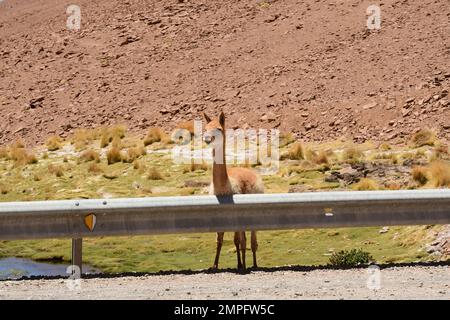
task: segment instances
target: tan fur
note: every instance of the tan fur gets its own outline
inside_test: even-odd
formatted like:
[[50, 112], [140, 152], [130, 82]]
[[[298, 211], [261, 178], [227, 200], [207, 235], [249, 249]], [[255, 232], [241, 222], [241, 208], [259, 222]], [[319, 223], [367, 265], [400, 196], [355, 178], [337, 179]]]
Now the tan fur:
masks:
[[[225, 161], [225, 142], [223, 145], [223, 157], [220, 163], [216, 163], [216, 160], [213, 161], [213, 173], [212, 182], [210, 186], [210, 194], [219, 195], [223, 196], [237, 194], [245, 194], [264, 193], [264, 186], [261, 177], [251, 169], [238, 167], [234, 168], [227, 168]], [[245, 231], [236, 231], [234, 237], [234, 242], [236, 247], [238, 268], [246, 269], [245, 257], [246, 251], [246, 236]], [[205, 139], [206, 141], [206, 136], [213, 136], [212, 132], [219, 130], [225, 138], [225, 118], [222, 112], [218, 119], [211, 120], [207, 115], [204, 115], [207, 121]], [[224, 232], [217, 232], [217, 242], [216, 255], [213, 267], [214, 269], [218, 268], [218, 263], [224, 236]], [[251, 231], [251, 248], [253, 255], [253, 266], [257, 268], [256, 257], [256, 252], [258, 247], [256, 231]], [[207, 142], [211, 143], [212, 141]]]
[[247, 168], [235, 167], [237, 168], [227, 168], [227, 171], [230, 182], [229, 188], [220, 192], [214, 190], [214, 183], [212, 182], [210, 186], [209, 194], [216, 195], [243, 194], [251, 194], [264, 193], [264, 186], [261, 177], [252, 170]]

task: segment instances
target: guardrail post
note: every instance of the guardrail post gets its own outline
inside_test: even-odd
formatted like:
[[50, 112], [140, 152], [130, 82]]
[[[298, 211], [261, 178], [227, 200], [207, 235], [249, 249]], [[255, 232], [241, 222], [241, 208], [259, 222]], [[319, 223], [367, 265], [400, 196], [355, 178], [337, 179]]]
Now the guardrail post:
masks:
[[73, 272], [77, 272], [74, 270], [79, 270], [79, 274], [81, 277], [82, 271], [82, 238], [78, 238], [76, 239], [72, 239], [72, 263], [73, 269], [72, 267]]

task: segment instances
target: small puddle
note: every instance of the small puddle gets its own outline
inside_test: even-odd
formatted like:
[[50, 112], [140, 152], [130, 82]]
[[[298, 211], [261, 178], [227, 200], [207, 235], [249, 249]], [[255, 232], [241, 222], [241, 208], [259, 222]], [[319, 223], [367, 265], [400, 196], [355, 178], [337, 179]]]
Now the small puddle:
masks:
[[[0, 258], [0, 280], [13, 279], [18, 279], [23, 277], [38, 276], [62, 276], [67, 277], [70, 275], [66, 272], [69, 264], [62, 264], [39, 262], [30, 259], [18, 258]], [[93, 273], [97, 273], [101, 272], [100, 270], [88, 265], [83, 265], [83, 274]]]

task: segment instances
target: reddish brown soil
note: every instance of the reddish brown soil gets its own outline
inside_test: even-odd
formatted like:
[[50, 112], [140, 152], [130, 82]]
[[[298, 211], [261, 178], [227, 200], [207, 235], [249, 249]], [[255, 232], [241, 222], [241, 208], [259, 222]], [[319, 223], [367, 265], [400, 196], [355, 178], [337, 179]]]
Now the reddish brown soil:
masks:
[[[50, 134], [68, 135], [76, 128], [125, 123], [134, 131], [141, 132], [153, 124], [170, 130], [178, 121], [197, 117], [205, 110], [213, 115], [222, 109], [227, 112], [230, 126], [277, 128], [283, 131], [293, 131], [306, 140], [327, 140], [346, 135], [360, 141], [371, 138], [401, 142], [412, 132], [422, 127], [433, 127], [442, 138], [450, 139], [450, 108], [448, 92], [450, 84], [450, 2], [446, 0], [381, 0], [382, 20], [381, 31], [368, 31], [366, 27], [366, 10], [371, 1], [349, 0], [268, 0], [264, 1], [203, 0], [2, 0], [0, 7], [0, 143], [5, 143], [21, 137], [30, 142], [42, 141]], [[80, 6], [82, 15], [81, 30], [77, 32], [66, 30], [67, 6], [74, 3]]]

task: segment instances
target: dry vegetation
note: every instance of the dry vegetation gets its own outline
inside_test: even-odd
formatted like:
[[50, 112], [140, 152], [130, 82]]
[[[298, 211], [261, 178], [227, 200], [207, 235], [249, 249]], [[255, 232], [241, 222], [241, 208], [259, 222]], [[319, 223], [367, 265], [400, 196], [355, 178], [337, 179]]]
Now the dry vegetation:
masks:
[[122, 125], [118, 125], [110, 127], [107, 128], [103, 128], [102, 131], [100, 141], [100, 147], [103, 148], [107, 147], [111, 142], [121, 140], [121, 139], [125, 137], [126, 129], [126, 127]]
[[302, 144], [298, 142], [294, 142], [296, 143], [292, 144], [287, 152], [281, 155], [280, 160], [288, 159], [291, 160], [300, 160], [304, 159], [304, 155], [303, 148]]
[[5, 195], [9, 192], [9, 189], [6, 184], [2, 183], [0, 183], [0, 194]]
[[153, 127], [151, 128], [150, 128], [146, 136], [143, 141], [145, 146], [147, 146], [157, 142], [170, 143], [170, 138], [161, 128], [157, 127]]
[[54, 151], [59, 150], [62, 146], [63, 141], [62, 140], [59, 136], [52, 136], [48, 138], [46, 142], [47, 150], [50, 151]]
[[[144, 148], [142, 139], [125, 135], [125, 131], [115, 129], [77, 130], [70, 140], [78, 154], [69, 148], [53, 153], [48, 151], [48, 146], [35, 149], [39, 158], [39, 163], [35, 165], [27, 164], [34, 155], [21, 141], [7, 147], [0, 147], [0, 201], [10, 201], [112, 197], [130, 197], [205, 194], [212, 175], [206, 163], [182, 165], [172, 163], [170, 151], [157, 151], [164, 143], [165, 134], [159, 129], [148, 130], [155, 146]], [[279, 173], [262, 177], [267, 192], [302, 192], [314, 190], [376, 190], [383, 189], [394, 190], [412, 188], [450, 187], [450, 172], [448, 158], [448, 150], [444, 144], [425, 145], [414, 150], [396, 145], [356, 144], [346, 139], [319, 144], [295, 142], [292, 135], [284, 135], [280, 143], [283, 154]], [[367, 244], [382, 256], [395, 256], [386, 250], [385, 241], [394, 241], [389, 250], [395, 250], [398, 260], [422, 258], [427, 253], [419, 253], [416, 246], [405, 254], [409, 246], [393, 240], [391, 229], [389, 235], [380, 235], [377, 228], [370, 231], [355, 228], [350, 231], [363, 242], [375, 238], [374, 243], [380, 243], [379, 248], [374, 244]], [[286, 242], [306, 248], [312, 241], [328, 242], [330, 248], [349, 243], [348, 239], [317, 230], [306, 231], [286, 233], [278, 249], [286, 248]], [[115, 239], [94, 239], [87, 258], [96, 257], [95, 263], [106, 270], [130, 267], [117, 261], [124, 258], [112, 252], [108, 258], [104, 256], [105, 248], [118, 246], [106, 243]], [[163, 262], [171, 252], [161, 253], [160, 248], [141, 249], [142, 240], [121, 239], [116, 242], [128, 248], [122, 252], [129, 252], [130, 241], [135, 241], [140, 255], [127, 257], [127, 261], [131, 261], [137, 265], [146, 257], [150, 256], [153, 264], [156, 255], [160, 255]], [[192, 249], [194, 243], [198, 244], [198, 240], [173, 242], [173, 237], [169, 237], [167, 249], [179, 244], [180, 250], [175, 254], [186, 254], [187, 259], [200, 259]], [[305, 263], [317, 264], [317, 258], [328, 250], [321, 247], [314, 251], [314, 257], [308, 249], [300, 255], [303, 259], [306, 254], [310, 256]], [[279, 234], [262, 233], [271, 251], [280, 238]], [[47, 257], [49, 252], [37, 247], [32, 253]], [[210, 250], [204, 245], [199, 251], [210, 259]], [[103, 150], [99, 149], [102, 136], [108, 147]], [[209, 244], [211, 235], [200, 235]], [[345, 181], [345, 175], [356, 175], [363, 174]], [[338, 172], [340, 178], [326, 180]], [[311, 232], [310, 237], [305, 240], [305, 232]], [[12, 245], [2, 244], [4, 251]], [[365, 166], [376, 171], [365, 171]], [[154, 268], [163, 268], [159, 262]], [[138, 265], [147, 271], [147, 266]], [[294, 255], [284, 254], [288, 258]], [[264, 165], [257, 163], [257, 168]]]
[[425, 167], [414, 167], [412, 170], [412, 177], [414, 181], [415, 181], [421, 186], [425, 185], [428, 181], [428, 177], [427, 170]]
[[163, 177], [160, 171], [154, 167], [151, 167], [148, 172], [147, 177], [150, 180], [162, 180], [163, 178]]
[[362, 152], [359, 148], [355, 146], [353, 146], [346, 148], [343, 152], [342, 156], [342, 160], [348, 163], [354, 163], [358, 162], [363, 158], [363, 154]]
[[430, 176], [430, 181], [432, 184], [432, 186], [437, 188], [442, 187], [450, 187], [450, 164], [443, 161], [434, 161], [430, 164], [429, 168]]
[[122, 161], [123, 157], [123, 155], [120, 149], [116, 147], [113, 146], [108, 150], [106, 155], [107, 157], [108, 166], [109, 165], [114, 164]]
[[133, 163], [138, 159], [143, 156], [147, 154], [147, 151], [145, 147], [144, 146], [141, 146], [137, 147], [133, 147], [128, 149], [125, 154], [123, 158], [123, 161], [129, 163]]
[[88, 172], [90, 173], [97, 174], [103, 173], [103, 169], [96, 163], [91, 163], [88, 168]]
[[100, 134], [100, 130], [98, 129], [76, 129], [71, 139], [71, 144], [74, 145], [75, 150], [80, 151], [86, 149], [94, 140], [99, 139]]
[[207, 171], [208, 169], [208, 164], [204, 162], [200, 163], [192, 163], [189, 165], [185, 165], [183, 169], [183, 173], [194, 172], [198, 170]]
[[436, 134], [432, 131], [427, 129], [423, 129], [413, 134], [410, 141], [412, 147], [417, 148], [424, 146], [433, 146], [436, 142], [437, 141]]
[[55, 177], [60, 177], [64, 176], [64, 171], [65, 171], [63, 166], [61, 165], [53, 164], [49, 164], [48, 167], [48, 172], [51, 174], [57, 176]]
[[81, 153], [80, 158], [82, 161], [87, 162], [93, 161], [97, 163], [101, 162], [100, 161], [100, 156], [99, 152], [93, 149], [88, 149]]
[[379, 190], [380, 188], [380, 187], [377, 182], [371, 179], [367, 178], [362, 178], [359, 182], [353, 185], [353, 189], [359, 191], [370, 191]]
[[14, 160], [15, 166], [22, 166], [30, 164], [34, 164], [38, 162], [37, 158], [34, 153], [25, 149], [25, 147], [21, 144], [14, 144], [9, 148], [8, 155], [8, 159]]

